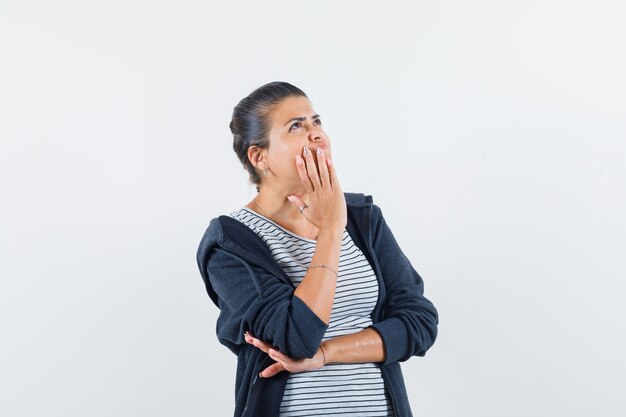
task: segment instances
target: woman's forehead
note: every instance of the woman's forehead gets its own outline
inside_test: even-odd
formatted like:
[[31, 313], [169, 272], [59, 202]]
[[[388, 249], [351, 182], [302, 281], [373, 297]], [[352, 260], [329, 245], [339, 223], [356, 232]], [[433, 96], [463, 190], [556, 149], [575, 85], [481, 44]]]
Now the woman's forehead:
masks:
[[309, 100], [306, 97], [299, 96], [295, 97], [288, 97], [276, 105], [272, 111], [273, 120], [280, 122], [283, 118], [286, 121], [295, 117], [310, 117], [315, 113]]

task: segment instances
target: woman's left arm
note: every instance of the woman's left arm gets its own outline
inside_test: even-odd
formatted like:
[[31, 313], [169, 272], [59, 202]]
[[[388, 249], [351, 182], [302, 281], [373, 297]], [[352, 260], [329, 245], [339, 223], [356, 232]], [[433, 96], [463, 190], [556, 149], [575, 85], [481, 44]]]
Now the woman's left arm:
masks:
[[385, 354], [383, 342], [379, 334], [373, 328], [367, 328], [358, 332], [352, 334], [340, 336], [322, 342], [321, 347], [325, 356], [325, 363], [355, 363], [378, 362], [383, 362], [385, 358]]
[[272, 346], [248, 334], [244, 335], [246, 341], [265, 352], [276, 362], [264, 370], [260, 374], [263, 378], [268, 378], [284, 370], [294, 373], [318, 369], [329, 363], [352, 363], [383, 362], [385, 357], [383, 342], [379, 334], [373, 329], [367, 328], [358, 332], [329, 339], [323, 342], [317, 352], [312, 358], [298, 359], [293, 359], [277, 350]]

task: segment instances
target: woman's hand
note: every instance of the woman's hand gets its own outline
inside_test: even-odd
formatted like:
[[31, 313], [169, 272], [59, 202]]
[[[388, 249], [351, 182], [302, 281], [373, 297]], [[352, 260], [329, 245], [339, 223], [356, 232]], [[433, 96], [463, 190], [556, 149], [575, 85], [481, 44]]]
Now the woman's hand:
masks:
[[270, 345], [252, 336], [247, 331], [244, 336], [247, 343], [251, 344], [269, 355], [276, 362], [265, 369], [258, 374], [263, 378], [269, 378], [283, 371], [294, 373], [318, 369], [324, 366], [324, 356], [323, 351], [319, 348], [314, 357], [305, 359], [295, 360], [280, 352]]
[[[347, 209], [344, 195], [331, 160], [326, 158], [324, 151], [319, 147], [315, 150], [309, 149], [306, 145], [303, 149], [304, 159], [300, 155], [296, 155], [296, 164], [299, 175], [306, 191], [303, 196], [292, 195], [288, 196], [289, 201], [296, 206], [307, 219], [321, 230], [338, 231], [342, 234], [347, 222]], [[312, 153], [315, 152], [317, 160], [317, 167]]]

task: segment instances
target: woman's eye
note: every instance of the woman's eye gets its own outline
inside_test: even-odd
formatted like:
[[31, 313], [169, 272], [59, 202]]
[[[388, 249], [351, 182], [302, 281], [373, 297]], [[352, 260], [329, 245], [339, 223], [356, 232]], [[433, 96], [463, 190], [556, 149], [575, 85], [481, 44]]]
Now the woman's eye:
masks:
[[300, 127], [301, 125], [301, 123], [299, 122], [295, 122], [297, 123], [292, 124], [290, 128], [289, 129], [290, 131], [294, 129], [296, 127]]
[[321, 119], [315, 119], [314, 122], [315, 123], [318, 125], [321, 125], [322, 123]]

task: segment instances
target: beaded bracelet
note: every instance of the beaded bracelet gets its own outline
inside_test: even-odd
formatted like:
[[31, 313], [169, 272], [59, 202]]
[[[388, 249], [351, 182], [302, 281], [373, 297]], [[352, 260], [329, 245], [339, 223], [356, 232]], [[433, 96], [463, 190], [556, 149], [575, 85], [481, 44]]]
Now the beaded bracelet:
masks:
[[333, 269], [323, 264], [321, 264], [314, 266], [310, 266], [309, 269], [321, 267], [326, 268], [330, 270], [335, 273], [335, 274], [338, 278], [338, 272]]

